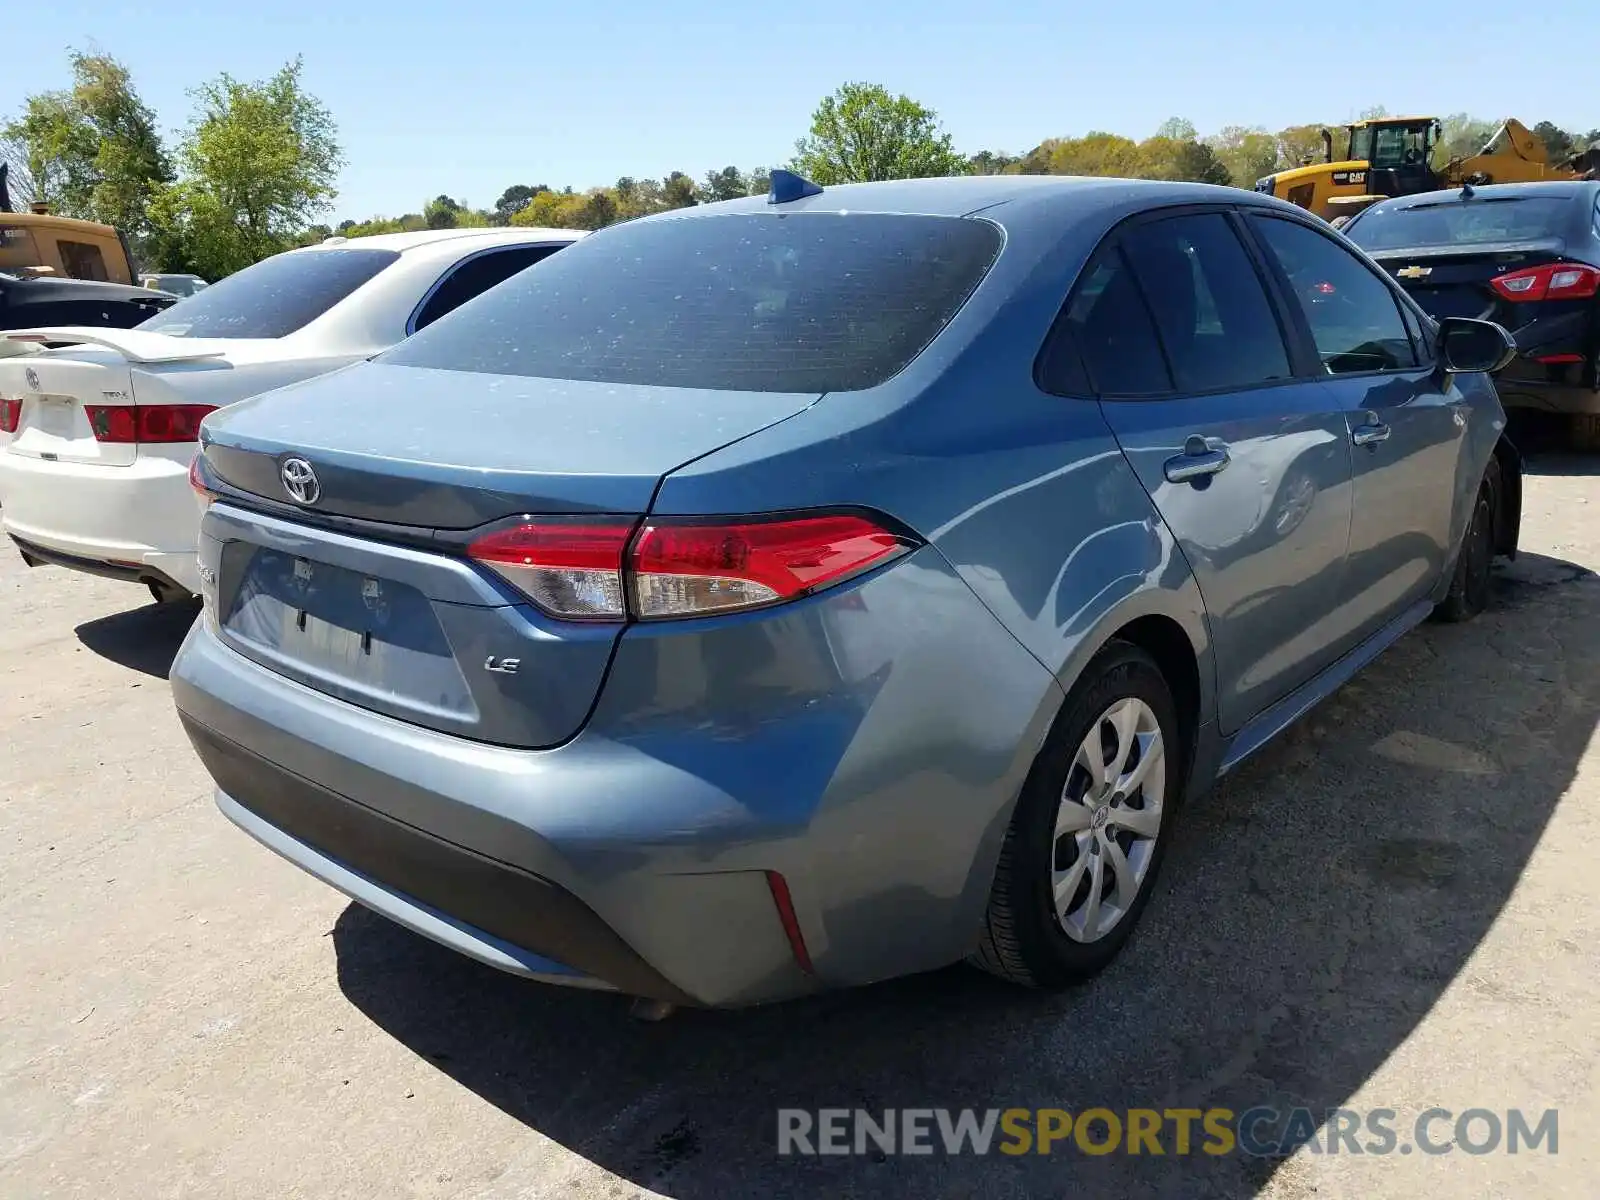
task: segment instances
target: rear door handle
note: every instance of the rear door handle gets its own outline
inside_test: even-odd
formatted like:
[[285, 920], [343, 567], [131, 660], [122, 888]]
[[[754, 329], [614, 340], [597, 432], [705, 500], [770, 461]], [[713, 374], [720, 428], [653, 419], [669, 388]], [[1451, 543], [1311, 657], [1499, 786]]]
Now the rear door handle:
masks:
[[1354, 445], [1359, 446], [1373, 446], [1387, 440], [1391, 434], [1391, 427], [1379, 421], [1360, 425], [1352, 431], [1351, 438]]
[[1168, 458], [1164, 464], [1164, 474], [1167, 481], [1175, 484], [1200, 480], [1214, 475], [1225, 469], [1231, 461], [1226, 445], [1218, 439], [1207, 439], [1197, 434], [1187, 438], [1184, 453]]

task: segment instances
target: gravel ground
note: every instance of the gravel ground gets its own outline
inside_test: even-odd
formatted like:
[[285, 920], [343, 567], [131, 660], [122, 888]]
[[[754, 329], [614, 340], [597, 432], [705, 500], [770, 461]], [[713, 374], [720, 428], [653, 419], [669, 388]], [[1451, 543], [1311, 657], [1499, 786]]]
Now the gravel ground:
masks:
[[[1187, 811], [1143, 927], [1117, 965], [1091, 986], [1057, 998], [1021, 993], [962, 969], [764, 1010], [631, 1022], [620, 998], [532, 986], [458, 959], [359, 909], [261, 849], [221, 818], [172, 712], [165, 672], [193, 612], [154, 609], [134, 588], [0, 559], [0, 715], [7, 726], [0, 775], [0, 1193], [8, 1197], [573, 1196], [776, 1197], [1106, 1195], [1324, 1197], [1593, 1196], [1600, 1173], [1600, 950], [1600, 751], [1594, 746], [1600, 691], [1600, 457], [1531, 462], [1521, 559], [1500, 576], [1497, 610], [1469, 626], [1419, 629], [1201, 804]], [[778, 1159], [776, 1107], [1230, 1107], [1259, 1105], [1396, 1109], [1403, 1142], [1411, 1115], [1429, 1107], [1559, 1110], [1559, 1153], [1230, 1156], [1082, 1156]]]

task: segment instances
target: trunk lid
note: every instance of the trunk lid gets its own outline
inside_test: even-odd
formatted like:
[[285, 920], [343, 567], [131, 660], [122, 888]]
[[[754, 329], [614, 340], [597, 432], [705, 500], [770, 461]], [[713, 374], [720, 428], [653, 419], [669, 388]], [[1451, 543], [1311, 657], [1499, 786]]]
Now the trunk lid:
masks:
[[[94, 435], [87, 406], [108, 409], [137, 407], [138, 377], [185, 363], [220, 357], [226, 343], [189, 341], [160, 334], [126, 330], [79, 327], [52, 327], [0, 333], [0, 397], [23, 400], [21, 422], [5, 451], [31, 458], [106, 466], [129, 466], [138, 459], [138, 442], [101, 442]], [[61, 346], [39, 352], [32, 348], [37, 345]]]
[[[202, 434], [207, 471], [225, 488], [205, 518], [200, 550], [219, 636], [237, 651], [304, 685], [418, 725], [497, 744], [533, 748], [556, 744], [576, 734], [598, 694], [621, 624], [555, 620], [465, 554], [466, 530], [519, 514], [645, 514], [661, 478], [676, 467], [795, 414], [815, 401], [814, 395], [639, 387], [364, 364], [230, 407], [209, 418]], [[287, 457], [300, 457], [316, 475], [318, 492], [311, 504], [294, 504], [279, 471]]]
[[130, 466], [137, 458], [137, 446], [130, 443], [102, 443], [95, 438], [84, 406], [126, 407], [134, 405], [131, 364], [113, 352], [91, 349], [68, 356], [59, 351], [0, 358], [0, 397], [23, 400], [19, 425], [5, 452], [38, 459], [112, 466]]
[[203, 436], [208, 464], [231, 486], [282, 505], [292, 501], [279, 474], [283, 458], [296, 455], [311, 464], [320, 488], [316, 501], [300, 508], [308, 521], [323, 515], [438, 530], [464, 530], [517, 513], [644, 513], [660, 478], [685, 463], [795, 414], [816, 401], [816, 395], [621, 385], [364, 363], [245, 401], [209, 418]]
[[1491, 288], [1491, 281], [1498, 276], [1562, 259], [1564, 244], [1559, 238], [1473, 245], [1470, 250], [1459, 247], [1427, 247], [1369, 252], [1370, 256], [1434, 318], [1466, 317], [1496, 321], [1513, 332], [1535, 318], [1537, 305], [1507, 301]]

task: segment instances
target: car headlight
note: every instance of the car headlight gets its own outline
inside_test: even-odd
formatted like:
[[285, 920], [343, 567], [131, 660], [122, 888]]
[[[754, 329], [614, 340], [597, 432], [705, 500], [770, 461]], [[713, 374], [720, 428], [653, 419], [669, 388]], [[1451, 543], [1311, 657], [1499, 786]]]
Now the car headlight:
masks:
[[1276, 175], [1268, 175], [1257, 180], [1254, 189], [1257, 193], [1271, 194], [1275, 188]]

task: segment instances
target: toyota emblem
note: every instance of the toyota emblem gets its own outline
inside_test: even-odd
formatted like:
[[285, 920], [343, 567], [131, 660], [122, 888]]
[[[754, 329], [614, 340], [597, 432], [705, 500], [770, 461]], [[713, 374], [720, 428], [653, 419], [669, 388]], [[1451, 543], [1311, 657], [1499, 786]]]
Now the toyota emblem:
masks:
[[293, 500], [302, 505], [314, 504], [320, 496], [320, 484], [310, 463], [298, 456], [284, 459], [280, 466], [280, 478], [287, 493]]
[[25, 371], [25, 379], [29, 389], [36, 393], [42, 391], [40, 379], [35, 369], [29, 366]]

